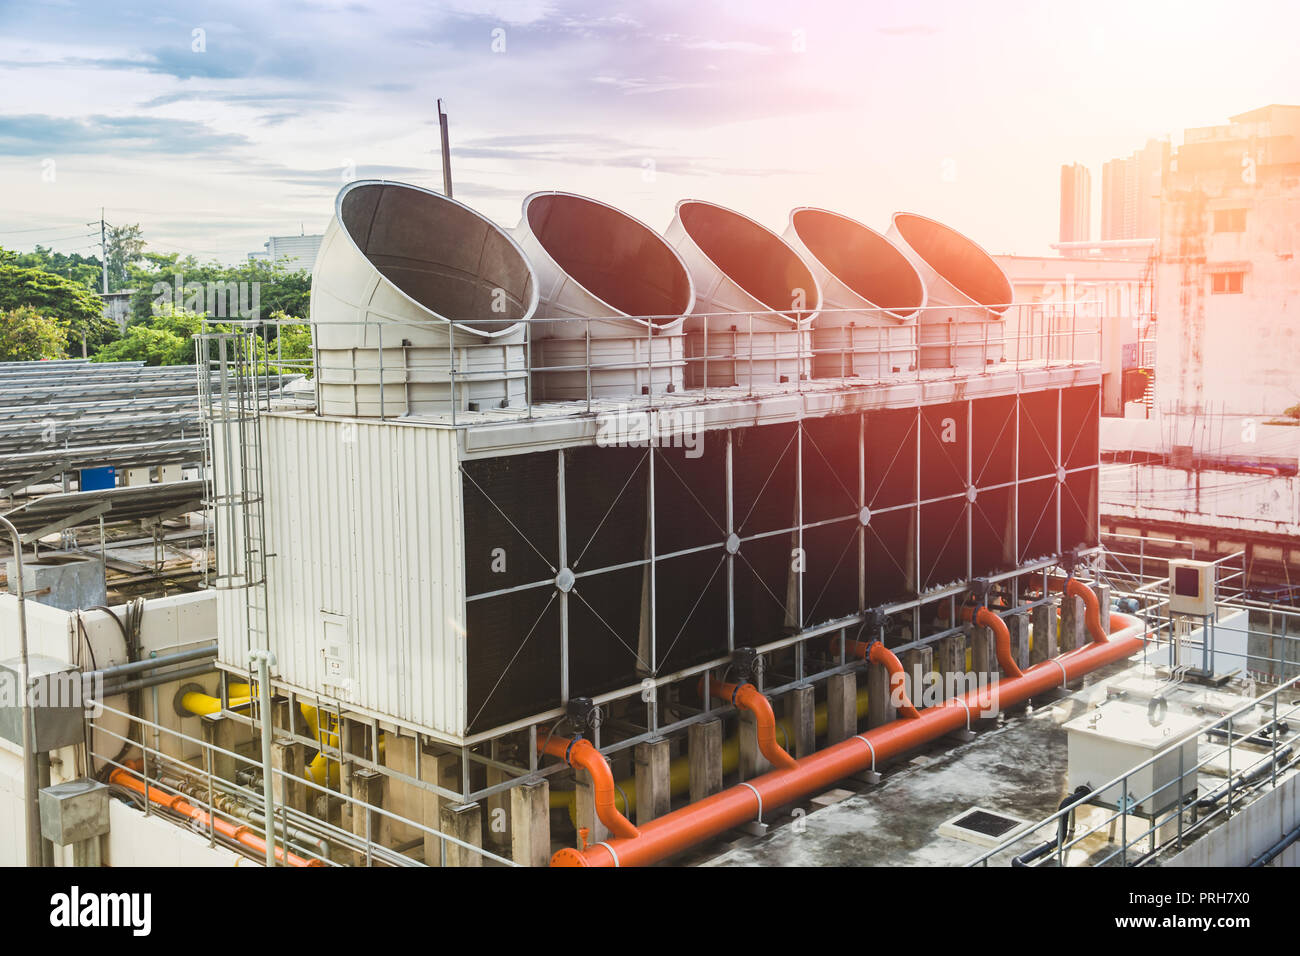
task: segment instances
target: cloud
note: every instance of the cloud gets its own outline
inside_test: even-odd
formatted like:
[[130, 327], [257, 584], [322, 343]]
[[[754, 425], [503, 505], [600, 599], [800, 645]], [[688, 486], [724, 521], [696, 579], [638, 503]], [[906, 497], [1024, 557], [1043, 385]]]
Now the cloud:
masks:
[[198, 121], [138, 116], [119, 117], [96, 115], [80, 118], [61, 117], [42, 114], [0, 115], [0, 154], [30, 156], [130, 153], [135, 154], [156, 154], [160, 158], [208, 150], [223, 150], [248, 145], [250, 141], [241, 134], [220, 132]]

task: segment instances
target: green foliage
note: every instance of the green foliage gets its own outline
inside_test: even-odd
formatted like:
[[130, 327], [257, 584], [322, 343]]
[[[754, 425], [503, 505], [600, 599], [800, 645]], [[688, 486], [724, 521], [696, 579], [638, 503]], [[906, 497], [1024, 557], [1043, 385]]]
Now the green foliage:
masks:
[[0, 361], [24, 361], [61, 358], [65, 356], [67, 345], [67, 332], [56, 320], [41, 315], [39, 311], [30, 305], [24, 305], [0, 313]]
[[138, 224], [109, 228], [105, 237], [106, 255], [108, 265], [109, 289], [113, 290], [126, 287], [132, 267], [142, 258], [146, 244], [142, 237], [142, 231]]
[[89, 349], [93, 350], [117, 337], [118, 329], [112, 320], [104, 317], [101, 299], [91, 291], [71, 280], [41, 269], [0, 262], [0, 310], [10, 310], [30, 305], [44, 317], [56, 320], [67, 333], [70, 340], [79, 341], [84, 337]]
[[38, 269], [64, 277], [92, 292], [99, 292], [102, 286], [101, 264], [98, 257], [56, 252], [52, 249], [37, 245], [32, 252], [20, 253], [0, 249], [0, 259], [11, 264]]
[[[205, 312], [215, 319], [234, 319], [248, 317], [236, 314], [239, 307], [256, 308], [259, 318], [265, 318], [279, 312], [291, 317], [307, 317], [309, 309], [311, 277], [308, 271], [296, 271], [262, 261], [251, 261], [228, 267], [216, 262], [201, 263], [193, 257], [147, 255], [142, 258], [147, 265], [137, 265], [131, 270], [130, 284], [137, 290], [131, 301], [132, 321], [146, 322], [167, 303], [194, 312]], [[239, 289], [239, 294], [226, 296], [224, 314], [216, 314], [218, 286], [229, 290], [232, 284]], [[176, 303], [178, 286], [180, 290], [180, 302]]]

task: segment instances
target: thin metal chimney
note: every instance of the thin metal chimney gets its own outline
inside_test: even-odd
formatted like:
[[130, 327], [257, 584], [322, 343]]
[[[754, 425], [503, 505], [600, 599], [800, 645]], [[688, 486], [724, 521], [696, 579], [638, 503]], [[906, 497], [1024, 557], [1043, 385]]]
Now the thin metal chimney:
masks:
[[691, 311], [695, 295], [691, 277], [678, 253], [649, 226], [610, 205], [572, 193], [549, 191], [530, 194], [524, 201], [521, 220], [513, 233], [537, 274], [540, 306], [531, 327], [534, 397], [545, 400], [578, 400], [590, 395], [595, 398], [617, 398], [682, 389], [685, 363], [683, 317]]
[[417, 186], [383, 181], [359, 181], [346, 185], [336, 197], [335, 212], [314, 265], [311, 298], [311, 322], [316, 363], [318, 412], [325, 414], [370, 417], [445, 413], [455, 410], [523, 405], [526, 400], [526, 324], [537, 308], [537, 281], [528, 259], [507, 233], [465, 205]]
[[854, 219], [823, 209], [801, 206], [793, 210], [784, 238], [804, 259], [823, 291], [822, 310], [812, 331], [814, 378], [853, 377], [880, 379], [901, 372], [914, 371], [917, 366], [917, 316], [926, 303], [926, 288], [914, 265], [888, 238]]
[[815, 277], [797, 253], [779, 236], [744, 215], [714, 204], [697, 200], [680, 201], [665, 236], [684, 259], [696, 287], [695, 314], [686, 318], [688, 387], [772, 384], [797, 381], [811, 374], [812, 342], [810, 332], [821, 305], [822, 293]]
[[982, 247], [946, 225], [919, 215], [900, 212], [894, 214], [888, 235], [914, 264], [926, 284], [928, 307], [921, 313], [919, 335], [920, 367], [982, 367], [1001, 360], [1004, 352], [1001, 339], [1005, 332], [1002, 320], [1013, 299], [1012, 285], [1005, 273]]

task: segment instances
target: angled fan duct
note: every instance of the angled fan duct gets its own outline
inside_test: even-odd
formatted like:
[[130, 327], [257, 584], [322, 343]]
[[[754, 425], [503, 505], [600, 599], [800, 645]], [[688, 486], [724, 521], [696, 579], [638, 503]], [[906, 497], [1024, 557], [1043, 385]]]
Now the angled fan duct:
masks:
[[821, 289], [807, 265], [783, 239], [747, 217], [712, 203], [695, 200], [681, 201], [664, 236], [679, 251], [694, 281], [696, 293], [695, 313], [687, 318], [687, 387], [774, 384], [807, 378], [811, 371], [811, 328], [821, 306]]
[[888, 235], [911, 260], [926, 284], [928, 305], [919, 318], [920, 363], [922, 368], [961, 367], [983, 367], [1003, 359], [1004, 316], [1014, 295], [1008, 277], [987, 252], [971, 240], [947, 226], [926, 217], [902, 212], [894, 214]]
[[814, 378], [846, 377], [885, 378], [893, 373], [911, 371], [917, 367], [917, 316], [926, 303], [925, 285], [913, 264], [888, 238], [857, 221], [823, 209], [803, 207], [793, 209], [784, 238], [797, 251], [812, 272], [822, 290], [822, 309], [812, 331]]
[[626, 397], [682, 389], [685, 361], [683, 319], [694, 303], [694, 287], [681, 257], [651, 227], [604, 203], [567, 192], [536, 192], [524, 199], [522, 217], [513, 234], [538, 275], [539, 308], [532, 324], [531, 366], [535, 400], [569, 400]]
[[526, 401], [526, 325], [537, 306], [537, 283], [530, 263], [507, 233], [465, 205], [417, 186], [383, 181], [359, 181], [346, 185], [336, 197], [335, 212], [314, 265], [311, 298], [311, 322], [316, 363], [318, 410], [323, 414], [370, 417], [430, 414], [521, 405]]

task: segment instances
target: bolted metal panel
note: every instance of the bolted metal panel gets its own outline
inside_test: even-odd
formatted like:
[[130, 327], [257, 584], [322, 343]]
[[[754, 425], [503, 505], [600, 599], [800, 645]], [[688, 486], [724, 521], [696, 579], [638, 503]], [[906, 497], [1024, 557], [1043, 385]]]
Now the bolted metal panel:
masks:
[[915, 266], [888, 238], [853, 219], [822, 209], [803, 207], [793, 209], [784, 237], [806, 262], [822, 289], [823, 309], [812, 331], [814, 377], [886, 377], [895, 372], [914, 370], [917, 364], [917, 316], [926, 303], [926, 288]]
[[537, 309], [537, 281], [527, 258], [507, 233], [470, 208], [434, 192], [406, 184], [362, 180], [345, 186], [336, 197], [335, 211], [313, 268], [311, 317], [321, 413], [371, 417], [466, 409], [472, 400], [483, 407], [524, 405], [526, 390], [526, 321]]
[[583, 399], [587, 396], [613, 398], [675, 390], [683, 387], [684, 347], [682, 324], [696, 297], [691, 277], [678, 253], [647, 225], [605, 203], [570, 193], [550, 191], [533, 193], [524, 200], [522, 217], [513, 234], [536, 270], [539, 293], [537, 320], [532, 323], [532, 360], [534, 396], [541, 399]]
[[921, 367], [982, 367], [1003, 357], [1001, 321], [1013, 300], [1013, 289], [1005, 273], [984, 249], [952, 228], [920, 215], [895, 212], [887, 235], [914, 264], [927, 288], [927, 308], [921, 312], [919, 334]]
[[681, 255], [693, 279], [696, 293], [695, 314], [686, 320], [688, 366], [687, 383], [690, 387], [762, 384], [796, 381], [811, 374], [811, 330], [821, 304], [821, 288], [806, 264], [784, 240], [752, 219], [720, 206], [696, 199], [678, 202], [674, 217], [664, 235]]
[[[277, 656], [279, 679], [296, 688], [454, 737], [463, 731], [465, 719], [463, 664], [465, 653], [463, 525], [456, 434], [452, 429], [406, 424], [335, 421], [304, 414], [271, 414], [264, 417], [270, 647]], [[247, 668], [247, 655], [237, 628], [222, 622], [219, 661], [236, 669]]]

